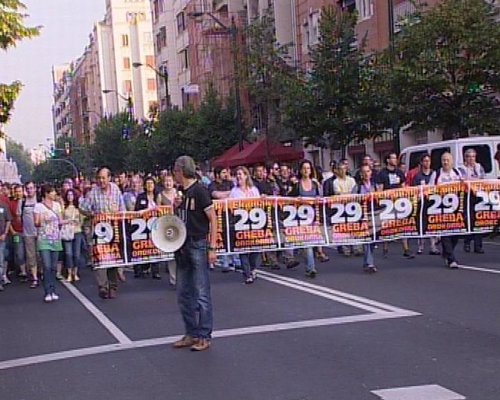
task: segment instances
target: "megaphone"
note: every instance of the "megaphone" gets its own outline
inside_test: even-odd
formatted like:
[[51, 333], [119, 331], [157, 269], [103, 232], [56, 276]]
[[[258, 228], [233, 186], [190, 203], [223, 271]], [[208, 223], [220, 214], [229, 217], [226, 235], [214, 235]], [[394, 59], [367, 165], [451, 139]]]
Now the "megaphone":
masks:
[[153, 223], [151, 230], [151, 239], [153, 243], [157, 248], [166, 253], [173, 253], [181, 248], [186, 240], [187, 235], [186, 228], [182, 220], [178, 217], [174, 215], [167, 215], [159, 218]]

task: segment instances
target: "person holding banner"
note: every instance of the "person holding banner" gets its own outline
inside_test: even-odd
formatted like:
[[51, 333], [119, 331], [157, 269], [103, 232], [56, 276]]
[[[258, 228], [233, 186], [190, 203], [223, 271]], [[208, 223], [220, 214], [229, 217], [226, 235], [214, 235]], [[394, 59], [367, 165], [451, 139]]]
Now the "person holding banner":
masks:
[[[464, 165], [458, 168], [460, 172], [464, 179], [471, 180], [480, 180], [485, 178], [486, 174], [484, 169], [481, 164], [476, 161], [477, 154], [475, 149], [470, 148], [464, 152]], [[474, 253], [482, 254], [484, 253], [483, 246], [482, 234], [471, 234], [464, 237], [464, 252], [471, 252], [470, 244], [472, 240], [474, 243]]]
[[[239, 199], [246, 198], [253, 198], [260, 197], [260, 193], [256, 186], [255, 187], [250, 176], [249, 170], [243, 166], [239, 166], [236, 170], [236, 186], [232, 188], [230, 193], [229, 198], [235, 198]], [[256, 269], [260, 263], [260, 253], [256, 252], [252, 252], [254, 253], [240, 254], [241, 265], [243, 269], [244, 281], [245, 284], [252, 284], [256, 278]]]
[[185, 223], [187, 234], [187, 238], [180, 250], [175, 253], [175, 257], [177, 265], [177, 299], [185, 327], [185, 335], [173, 344], [174, 348], [189, 348], [193, 351], [201, 351], [209, 349], [213, 325], [213, 318], [209, 274], [209, 263], [216, 262], [217, 224], [217, 218], [212, 200], [208, 191], [197, 179], [195, 162], [190, 156], [181, 156], [175, 161], [174, 168], [175, 179], [182, 186], [184, 195], [176, 198], [176, 212]]
[[[357, 186], [354, 188], [353, 193], [366, 195], [376, 191], [376, 187], [372, 177], [372, 170], [370, 166], [365, 164], [360, 167], [359, 172], [359, 178], [360, 180]], [[374, 262], [374, 251], [375, 243], [363, 244], [363, 271], [370, 274], [378, 272]]]
[[[405, 185], [406, 176], [400, 168], [399, 170], [398, 155], [393, 152], [387, 155], [385, 159], [386, 167], [379, 172], [376, 176], [376, 183], [377, 191], [384, 191], [386, 190], [403, 188]], [[410, 250], [408, 239], [402, 239], [403, 252], [403, 256], [408, 259], [412, 259], [416, 256]], [[388, 251], [388, 243], [384, 241], [383, 250], [384, 257], [387, 257]]]
[[[421, 158], [419, 163], [418, 170], [414, 175], [411, 182], [411, 186], [416, 186], [429, 185], [431, 177], [433, 171], [431, 168], [431, 158], [429, 154], [424, 154]], [[437, 237], [429, 237], [430, 245], [430, 255], [440, 255], [440, 252], [437, 248]], [[418, 239], [418, 247], [417, 254], [422, 254], [424, 250], [424, 239]]]
[[[453, 166], [453, 157], [451, 153], [446, 152], [441, 155], [441, 163], [442, 167], [436, 171], [433, 172], [430, 179], [430, 185], [437, 185], [447, 183], [455, 182], [463, 180], [463, 178], [459, 170]], [[441, 236], [442, 254], [448, 267], [454, 269], [458, 269], [458, 264], [455, 255], [455, 248], [458, 243], [460, 237], [456, 235], [450, 236]]]
[[[97, 184], [88, 194], [86, 200], [81, 203], [80, 208], [85, 215], [90, 216], [94, 214], [109, 213], [113, 213], [125, 211], [125, 205], [122, 193], [117, 185], [111, 181], [111, 171], [107, 168], [103, 167], [98, 170], [97, 175]], [[94, 270], [98, 286], [98, 293], [101, 298], [106, 299], [113, 299], [117, 297], [118, 281], [118, 274], [116, 266], [111, 268], [103, 268]]]
[[[321, 196], [321, 186], [318, 181], [314, 177], [314, 171], [312, 163], [308, 160], [304, 160], [299, 165], [299, 180], [293, 187], [290, 193], [290, 197], [304, 197], [313, 198]], [[310, 278], [316, 278], [317, 273], [314, 256], [314, 249], [308, 246], [305, 250], [307, 259], [306, 270], [306, 276]]]
[[[136, 200], [135, 205], [134, 211], [142, 211], [155, 209], [157, 206], [156, 182], [152, 176], [147, 176], [144, 181], [144, 191], [138, 195]], [[150, 266], [151, 270], [152, 278], [157, 280], [161, 280], [161, 277], [159, 273], [159, 263], [152, 263], [150, 264], [134, 265], [134, 277], [139, 278], [144, 277], [146, 271]]]

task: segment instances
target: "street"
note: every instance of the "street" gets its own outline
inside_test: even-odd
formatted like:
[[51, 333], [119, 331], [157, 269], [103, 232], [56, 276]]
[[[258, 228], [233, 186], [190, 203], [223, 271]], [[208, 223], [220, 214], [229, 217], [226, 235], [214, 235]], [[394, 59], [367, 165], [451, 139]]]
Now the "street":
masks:
[[173, 349], [171, 344], [183, 334], [183, 327], [173, 291], [163, 270], [163, 280], [137, 279], [129, 272], [116, 300], [103, 300], [97, 297], [96, 283], [89, 269], [82, 272], [82, 280], [76, 284], [59, 284], [60, 301], [50, 304], [43, 304], [43, 289], [30, 290], [25, 283], [12, 283], [0, 296], [2, 319], [0, 326], [0, 399], [5, 400], [42, 399], [63, 400], [97, 399], [116, 400], [158, 399], [321, 400], [418, 400], [498, 400], [500, 396], [500, 260], [500, 239], [485, 239], [485, 254], [463, 253], [461, 240], [457, 252], [460, 267], [457, 271], [445, 268], [441, 257], [428, 255], [428, 251], [412, 260], [403, 259], [400, 243], [391, 243], [388, 259], [383, 259], [380, 244], [375, 260], [379, 273], [363, 274], [361, 257], [344, 257], [329, 249], [330, 262], [317, 264], [318, 276], [313, 280], [304, 277], [304, 263], [292, 270], [261, 269], [254, 285], [243, 285], [240, 273], [211, 272], [215, 322], [214, 338], [210, 349], [201, 353]]

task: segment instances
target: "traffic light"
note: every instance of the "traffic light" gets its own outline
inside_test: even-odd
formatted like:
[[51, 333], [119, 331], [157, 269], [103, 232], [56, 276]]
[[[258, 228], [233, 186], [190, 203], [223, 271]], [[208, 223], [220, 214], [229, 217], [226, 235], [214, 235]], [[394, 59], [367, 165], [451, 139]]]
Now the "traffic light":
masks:
[[71, 153], [71, 146], [70, 142], [65, 142], [64, 147], [64, 152], [66, 156], [69, 156]]

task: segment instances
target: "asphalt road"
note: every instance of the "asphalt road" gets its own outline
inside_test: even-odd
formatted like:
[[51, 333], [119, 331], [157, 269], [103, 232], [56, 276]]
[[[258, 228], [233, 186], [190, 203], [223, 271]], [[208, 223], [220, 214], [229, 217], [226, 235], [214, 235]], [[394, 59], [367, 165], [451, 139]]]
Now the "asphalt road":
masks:
[[500, 400], [500, 241], [485, 243], [486, 255], [464, 254], [459, 243], [459, 271], [445, 268], [439, 256], [421, 255], [412, 260], [403, 259], [400, 245], [392, 244], [388, 259], [382, 259], [380, 249], [376, 252], [377, 274], [363, 274], [360, 258], [344, 258], [331, 249], [329, 263], [318, 264], [319, 275], [313, 281], [304, 276], [304, 264], [294, 270], [262, 271], [254, 285], [243, 285], [241, 274], [211, 272], [215, 319], [214, 338], [210, 350], [199, 353], [173, 349], [170, 344], [184, 332], [174, 293], [167, 280], [135, 279], [129, 272], [116, 300], [102, 300], [97, 297], [96, 285], [90, 271], [83, 271], [81, 281], [75, 285], [64, 284], [59, 288], [60, 302], [43, 304], [43, 289], [30, 290], [26, 284], [15, 282], [0, 294], [0, 400], [77, 400], [95, 399], [116, 400], [159, 399], [320, 400], [454, 400], [459, 399]]

